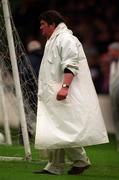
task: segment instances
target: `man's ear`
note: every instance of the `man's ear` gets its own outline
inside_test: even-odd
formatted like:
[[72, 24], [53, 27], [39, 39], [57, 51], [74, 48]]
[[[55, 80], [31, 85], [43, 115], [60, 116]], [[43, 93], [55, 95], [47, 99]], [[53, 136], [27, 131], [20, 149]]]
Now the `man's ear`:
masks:
[[52, 25], [55, 29], [56, 25], [54, 22]]
[[56, 24], [54, 23], [53, 23], [49, 26], [54, 30], [56, 28]]

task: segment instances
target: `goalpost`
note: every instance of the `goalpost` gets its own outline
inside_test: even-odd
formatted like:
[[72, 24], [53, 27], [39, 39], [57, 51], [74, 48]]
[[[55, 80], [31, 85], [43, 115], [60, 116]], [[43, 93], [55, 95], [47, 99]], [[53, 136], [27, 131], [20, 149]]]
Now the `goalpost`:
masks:
[[[4, 84], [8, 88], [7, 93], [4, 93], [5, 89], [4, 86], [0, 89], [0, 93], [2, 96], [2, 103], [4, 115], [4, 119], [6, 119], [5, 123], [4, 124], [5, 133], [7, 141], [8, 144], [12, 144], [10, 134], [8, 119], [7, 111], [5, 112], [6, 105], [4, 96], [7, 94], [7, 98], [11, 93], [14, 98], [10, 101], [7, 100], [10, 104], [13, 99], [16, 99], [14, 107], [18, 109], [17, 115], [18, 115], [22, 132], [23, 139], [25, 152], [25, 159], [30, 160], [31, 158], [31, 152], [29, 140], [28, 136], [27, 125], [26, 120], [30, 121], [34, 119], [34, 122], [32, 122], [32, 127], [33, 125], [35, 129], [35, 121], [36, 115], [34, 112], [34, 107], [36, 107], [36, 103], [33, 92], [37, 92], [37, 84], [36, 77], [33, 71], [29, 60], [24, 52], [24, 49], [21, 42], [14, 25], [9, 5], [8, 0], [0, 0], [0, 8], [2, 9], [2, 13], [3, 13], [0, 18], [0, 47], [1, 45], [0, 54], [0, 83]], [[8, 84], [10, 84], [9, 77], [7, 82], [6, 80], [8, 75], [12, 81], [12, 86]], [[32, 105], [30, 104], [29, 106], [29, 102], [30, 102], [32, 98]], [[31, 86], [31, 84], [34, 89], [34, 91], [32, 91]], [[0, 157], [0, 159], [4, 160], [4, 157]], [[17, 159], [17, 157], [13, 157], [13, 159]], [[13, 104], [10, 105], [13, 106]], [[5, 158], [8, 159], [8, 157]], [[12, 157], [9, 158], [12, 159]], [[5, 47], [8, 46], [7, 48]], [[27, 116], [26, 114], [27, 111]]]

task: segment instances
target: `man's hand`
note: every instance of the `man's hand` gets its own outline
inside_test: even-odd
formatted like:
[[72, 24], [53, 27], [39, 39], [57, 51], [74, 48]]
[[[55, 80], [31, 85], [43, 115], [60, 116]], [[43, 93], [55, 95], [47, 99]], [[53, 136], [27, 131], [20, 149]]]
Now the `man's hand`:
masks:
[[66, 99], [66, 98], [68, 94], [69, 87], [73, 79], [74, 75], [71, 73], [64, 73], [64, 78], [62, 86], [62, 88], [58, 91], [57, 96], [56, 98], [58, 99], [56, 100], [60, 100], [58, 101], [62, 100]]
[[62, 100], [66, 99], [66, 98], [68, 94], [68, 89], [70, 88], [65, 87], [67, 88], [63, 88], [63, 87], [58, 91], [57, 96], [57, 100], [60, 100], [58, 101]]

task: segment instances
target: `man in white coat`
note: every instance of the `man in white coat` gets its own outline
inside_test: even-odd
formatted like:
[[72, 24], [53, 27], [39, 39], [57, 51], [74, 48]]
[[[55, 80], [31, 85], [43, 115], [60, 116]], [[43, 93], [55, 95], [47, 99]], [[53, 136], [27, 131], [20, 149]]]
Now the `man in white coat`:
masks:
[[47, 149], [49, 156], [49, 161], [45, 168], [41, 171], [35, 171], [35, 173], [51, 174], [55, 174], [59, 175], [64, 173], [64, 156], [66, 152], [68, 157], [72, 162], [72, 166], [68, 173], [69, 174], [80, 174], [91, 165], [91, 163], [85, 152], [84, 148], [82, 146], [94, 145], [95, 144], [107, 143], [108, 141], [107, 133], [105, 127], [100, 109], [97, 96], [92, 81], [87, 61], [81, 44], [77, 38], [73, 35], [71, 30], [68, 29], [62, 16], [56, 11], [52, 10], [45, 12], [41, 14], [40, 19], [40, 28], [42, 35], [47, 38], [39, 76], [38, 104], [37, 115], [36, 135], [35, 140], [35, 147], [39, 149]]

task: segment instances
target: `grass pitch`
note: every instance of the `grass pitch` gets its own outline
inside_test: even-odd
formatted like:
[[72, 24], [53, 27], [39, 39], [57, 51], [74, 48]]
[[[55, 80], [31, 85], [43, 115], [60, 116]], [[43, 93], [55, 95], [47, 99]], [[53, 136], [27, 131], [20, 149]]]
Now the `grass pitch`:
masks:
[[[32, 152], [32, 156], [33, 160], [29, 162], [27, 161], [0, 161], [0, 180], [29, 180], [55, 180], [57, 177], [57, 180], [68, 180], [72, 179], [91, 180], [119, 180], [119, 152], [116, 151], [116, 144], [115, 139], [113, 135], [110, 135], [109, 138], [110, 139], [110, 143], [106, 144], [87, 147], [85, 148], [88, 155], [92, 163], [92, 166], [82, 174], [83, 175], [77, 176], [67, 175], [67, 171], [70, 167], [69, 163], [66, 165], [65, 174], [60, 176], [56, 175], [45, 175], [33, 174], [33, 171], [38, 169], [42, 169], [48, 161], [41, 159], [39, 152], [35, 150], [33, 146], [31, 146]], [[4, 145], [0, 145], [0, 156], [4, 155], [5, 156], [24, 156], [24, 151], [23, 147], [18, 145], [8, 146]]]

